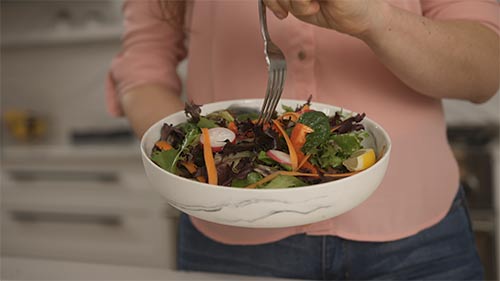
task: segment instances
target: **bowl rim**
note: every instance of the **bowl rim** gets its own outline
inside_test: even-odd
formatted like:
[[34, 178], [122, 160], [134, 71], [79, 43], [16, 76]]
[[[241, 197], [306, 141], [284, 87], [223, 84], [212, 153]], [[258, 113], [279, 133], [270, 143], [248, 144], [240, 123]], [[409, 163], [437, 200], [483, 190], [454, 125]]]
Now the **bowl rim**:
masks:
[[[264, 189], [251, 189], [209, 184], [195, 181], [172, 173], [165, 170], [153, 162], [145, 150], [145, 146], [146, 136], [150, 134], [159, 123], [165, 123], [164, 120], [174, 115], [179, 115], [184, 113], [184, 110], [181, 110], [164, 117], [153, 124], [148, 128], [141, 138], [140, 144], [141, 156], [144, 159], [157, 170], [167, 175], [172, 176], [177, 179], [196, 186], [206, 188], [208, 187], [217, 190], [230, 190], [234, 192], [249, 192], [247, 193], [258, 192], [278, 193], [287, 192], [299, 192], [300, 190], [304, 190], [324, 188], [325, 186], [338, 185], [347, 180], [360, 177], [366, 174], [366, 172], [370, 171], [381, 165], [389, 159], [392, 148], [392, 141], [386, 130], [379, 124], [368, 117], [364, 119], [372, 123], [388, 140], [384, 153], [381, 158], [377, 160], [375, 164], [368, 168], [358, 173], [351, 176], [324, 183], [310, 185], [292, 188]], [[263, 101], [263, 99], [253, 98], [255, 99], [243, 99], [223, 100], [211, 103], [202, 104], [202, 108], [209, 105], [217, 107], [220, 104], [227, 104], [228, 102], [246, 104], [252, 104]], [[356, 112], [345, 108], [318, 102], [311, 102], [311, 108], [314, 109], [314, 105], [344, 110], [350, 113], [358, 113]], [[292, 103], [294, 102], [300, 104], [305, 102], [295, 99], [280, 99], [279, 105], [287, 102]]]

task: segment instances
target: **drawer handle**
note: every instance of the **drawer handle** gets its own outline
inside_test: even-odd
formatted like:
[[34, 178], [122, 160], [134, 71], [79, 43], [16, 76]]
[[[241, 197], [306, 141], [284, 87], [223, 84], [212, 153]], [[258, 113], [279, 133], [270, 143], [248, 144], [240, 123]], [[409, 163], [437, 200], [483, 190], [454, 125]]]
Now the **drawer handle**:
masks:
[[107, 226], [112, 227], [119, 227], [123, 225], [122, 219], [117, 215], [106, 215], [84, 214], [69, 214], [53, 212], [44, 212], [22, 211], [11, 211], [11, 217], [16, 221], [22, 223], [38, 223], [43, 222], [62, 223], [73, 224], [77, 223], [82, 224], [95, 224]]
[[76, 171], [54, 170], [50, 171], [32, 170], [26, 170], [24, 171], [11, 171], [9, 172], [12, 178], [17, 181], [22, 182], [29, 182], [41, 180], [44, 181], [51, 181], [55, 182], [60, 181], [76, 181], [80, 182], [83, 181], [114, 182], [118, 182], [119, 178], [117, 174], [113, 172], [89, 171]]

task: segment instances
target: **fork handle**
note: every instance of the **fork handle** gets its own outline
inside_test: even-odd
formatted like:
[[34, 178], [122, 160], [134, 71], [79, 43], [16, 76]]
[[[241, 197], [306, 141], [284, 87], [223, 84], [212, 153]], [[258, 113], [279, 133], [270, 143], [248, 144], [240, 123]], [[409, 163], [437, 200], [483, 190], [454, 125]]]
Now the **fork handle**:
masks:
[[259, 18], [260, 22], [261, 32], [264, 42], [265, 45], [267, 46], [268, 41], [270, 37], [268, 30], [267, 23], [267, 15], [266, 17], [267, 10], [263, 0], [258, 0]]

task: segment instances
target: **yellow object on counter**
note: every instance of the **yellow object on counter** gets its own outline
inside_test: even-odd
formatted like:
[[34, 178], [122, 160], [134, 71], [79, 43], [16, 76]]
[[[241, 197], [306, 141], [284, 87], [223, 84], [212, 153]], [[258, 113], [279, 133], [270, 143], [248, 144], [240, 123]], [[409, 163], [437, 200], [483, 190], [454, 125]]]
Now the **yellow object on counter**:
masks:
[[46, 121], [30, 112], [26, 110], [11, 109], [4, 112], [3, 116], [3, 120], [6, 128], [9, 134], [13, 136], [16, 140], [20, 141], [25, 142], [33, 141], [39, 139], [45, 135], [47, 130], [47, 126]]

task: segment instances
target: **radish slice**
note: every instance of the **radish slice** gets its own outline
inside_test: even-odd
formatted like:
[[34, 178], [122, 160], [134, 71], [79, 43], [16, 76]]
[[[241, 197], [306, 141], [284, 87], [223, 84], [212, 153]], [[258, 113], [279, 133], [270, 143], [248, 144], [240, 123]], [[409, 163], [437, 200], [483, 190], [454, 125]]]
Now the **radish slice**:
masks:
[[[235, 142], [234, 141], [236, 137], [235, 133], [229, 129], [221, 127], [216, 127], [214, 128], [209, 128], [208, 132], [210, 139], [210, 145], [212, 149], [213, 152], [217, 152], [221, 151], [224, 146], [226, 145], [226, 141], [233, 142]], [[204, 135], [200, 136], [200, 141], [203, 145], [204, 139], [203, 141], [203, 136]]]
[[291, 165], [291, 160], [290, 155], [284, 152], [277, 150], [270, 150], [266, 152], [267, 156], [268, 156], [275, 161], [281, 164]]

